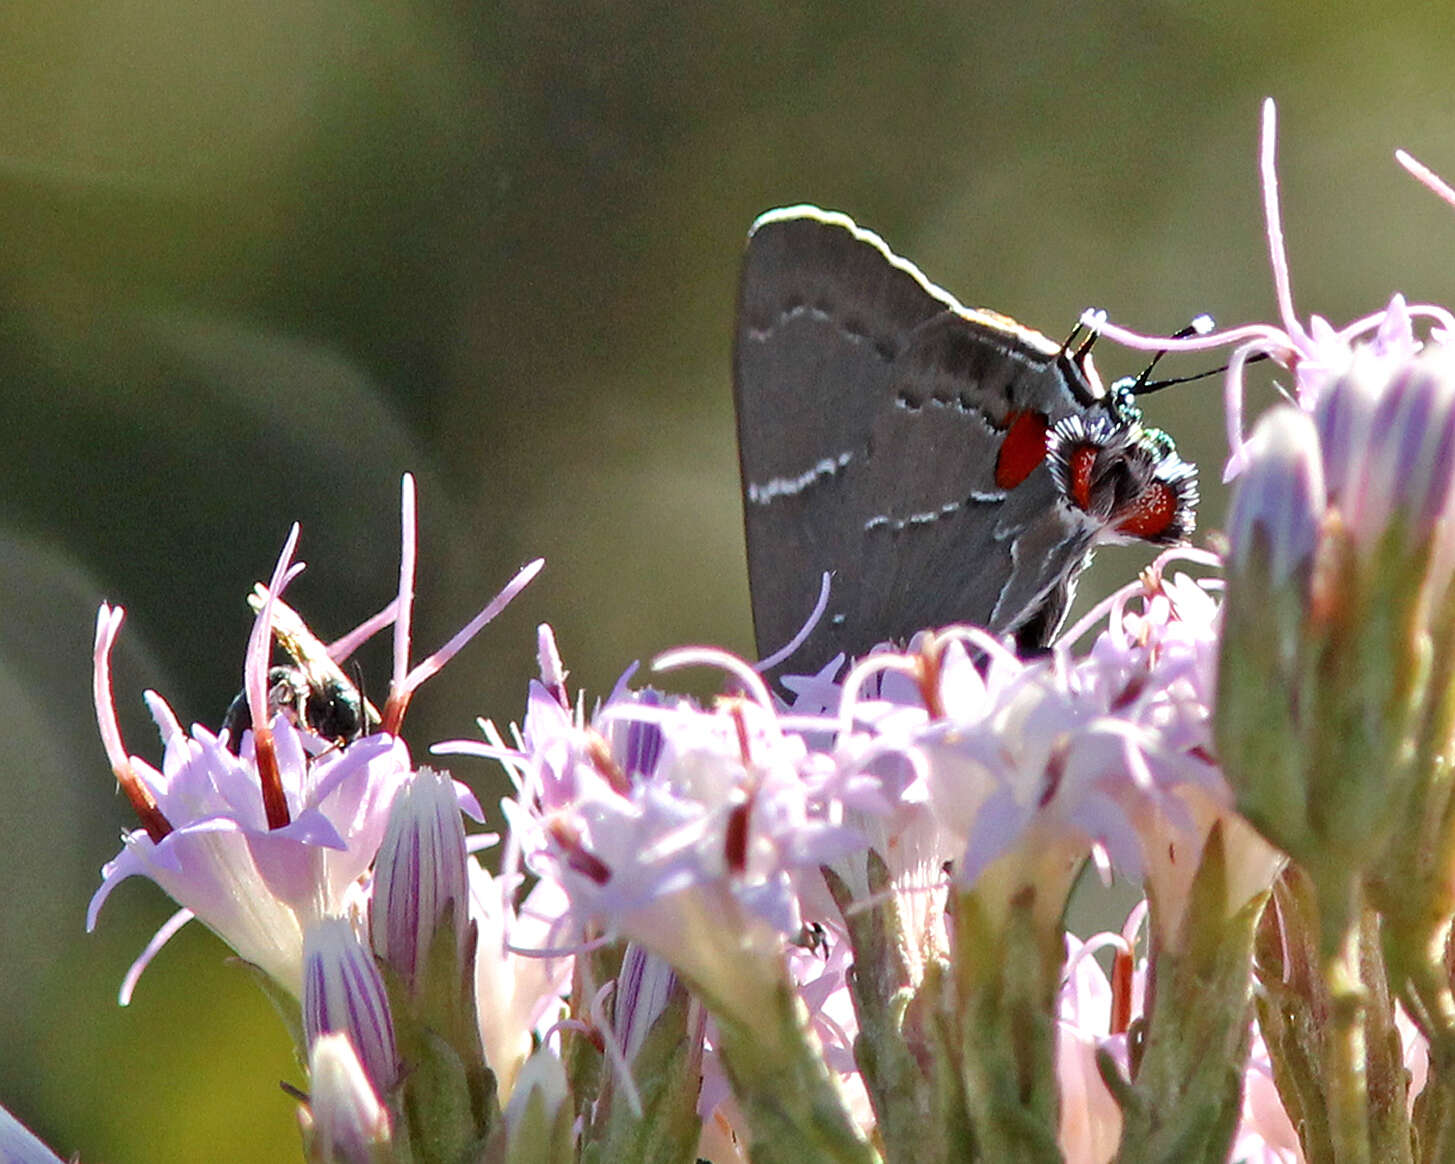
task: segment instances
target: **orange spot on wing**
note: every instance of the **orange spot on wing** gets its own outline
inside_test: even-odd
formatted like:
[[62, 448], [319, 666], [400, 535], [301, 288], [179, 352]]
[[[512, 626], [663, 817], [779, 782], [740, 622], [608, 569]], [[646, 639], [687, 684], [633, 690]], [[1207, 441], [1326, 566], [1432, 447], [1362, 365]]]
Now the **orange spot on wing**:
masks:
[[1029, 410], [1010, 414], [1007, 431], [997, 457], [995, 479], [997, 487], [1008, 490], [1014, 488], [1024, 481], [1045, 458], [1048, 423], [1044, 416]]
[[1165, 533], [1175, 518], [1177, 511], [1177, 499], [1173, 490], [1162, 482], [1154, 482], [1117, 515], [1115, 526], [1118, 532], [1134, 537], [1153, 539]]
[[1072, 452], [1068, 459], [1069, 495], [1074, 504], [1085, 512], [1090, 512], [1092, 475], [1098, 450], [1094, 445], [1081, 445]]

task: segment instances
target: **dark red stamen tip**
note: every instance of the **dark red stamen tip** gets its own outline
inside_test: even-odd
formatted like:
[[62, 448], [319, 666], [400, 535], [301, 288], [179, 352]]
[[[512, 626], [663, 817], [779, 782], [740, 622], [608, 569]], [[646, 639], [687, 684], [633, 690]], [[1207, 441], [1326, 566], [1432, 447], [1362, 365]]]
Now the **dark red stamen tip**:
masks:
[[593, 767], [607, 782], [614, 792], [626, 797], [630, 792], [630, 781], [625, 772], [612, 755], [609, 744], [600, 734], [591, 729], [586, 730], [586, 754]]
[[1118, 950], [1114, 957], [1111, 976], [1112, 998], [1109, 1033], [1113, 1035], [1124, 1033], [1128, 1030], [1132, 1018], [1133, 958], [1129, 951]]
[[567, 866], [598, 884], [605, 884], [611, 879], [611, 870], [600, 858], [586, 849], [579, 831], [572, 825], [559, 817], [547, 824], [547, 832], [563, 850]]
[[996, 487], [1007, 490], [1014, 488], [1027, 478], [1046, 458], [1048, 425], [1047, 418], [1033, 411], [1020, 411], [1007, 416], [1007, 430], [997, 456], [995, 477]]
[[922, 702], [931, 720], [943, 719], [946, 714], [940, 692], [940, 681], [945, 644], [935, 634], [927, 634], [916, 661], [915, 679]]
[[1141, 697], [1146, 687], [1147, 676], [1144, 672], [1132, 675], [1118, 694], [1112, 697], [1110, 706], [1112, 711], [1122, 711], [1134, 704]]
[[740, 875], [746, 870], [751, 807], [751, 799], [733, 807], [729, 814], [725, 831], [724, 852], [727, 868], [731, 874]]
[[597, 884], [604, 884], [610, 880], [611, 874], [610, 868], [599, 858], [584, 849], [577, 849], [567, 852], [567, 862], [570, 868], [584, 875]]
[[746, 768], [752, 764], [750, 743], [746, 721], [743, 710], [743, 700], [739, 697], [735, 697], [729, 701], [728, 711], [734, 723], [738, 740], [741, 760]]
[[1064, 736], [1054, 742], [1043, 773], [1043, 783], [1037, 807], [1044, 807], [1051, 803], [1065, 777], [1068, 747], [1067, 741]]
[[132, 806], [140, 823], [152, 841], [159, 844], [174, 828], [160, 809], [150, 791], [135, 776], [129, 765], [123, 770], [118, 770], [116, 774], [119, 784]]
[[407, 689], [402, 692], [391, 692], [385, 706], [382, 717], [381, 730], [386, 733], [397, 737], [400, 733], [403, 719], [412, 695], [412, 690]]
[[254, 725], [254, 748], [267, 824], [270, 830], [286, 827], [291, 819], [282, 783], [271, 729]]

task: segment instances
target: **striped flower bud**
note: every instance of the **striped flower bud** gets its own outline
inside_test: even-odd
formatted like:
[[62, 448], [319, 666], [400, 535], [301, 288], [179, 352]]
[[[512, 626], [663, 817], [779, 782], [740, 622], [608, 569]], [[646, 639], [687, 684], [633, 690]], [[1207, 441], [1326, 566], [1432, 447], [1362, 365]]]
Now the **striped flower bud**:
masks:
[[305, 934], [303, 1015], [306, 1044], [311, 1048], [320, 1036], [333, 1032], [345, 1034], [377, 1095], [385, 1097], [397, 1082], [399, 1064], [394, 1027], [384, 985], [369, 949], [358, 939], [350, 922], [339, 917], [316, 922]]

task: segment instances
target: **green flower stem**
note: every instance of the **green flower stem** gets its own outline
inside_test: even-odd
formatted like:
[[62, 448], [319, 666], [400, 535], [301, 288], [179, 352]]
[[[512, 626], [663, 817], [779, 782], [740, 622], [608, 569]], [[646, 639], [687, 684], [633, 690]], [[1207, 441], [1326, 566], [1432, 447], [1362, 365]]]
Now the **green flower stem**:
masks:
[[1268, 895], [1260, 895], [1230, 917], [1223, 916], [1227, 907], [1225, 852], [1220, 828], [1215, 827], [1207, 842], [1182, 922], [1179, 950], [1153, 950], [1146, 1032], [1132, 1082], [1112, 1081], [1124, 1117], [1118, 1158], [1123, 1161], [1222, 1164], [1229, 1156], [1240, 1112], [1244, 1068], [1251, 1040], [1253, 943]]
[[884, 862], [871, 850], [868, 855], [868, 884], [873, 906], [856, 908], [850, 888], [830, 868], [823, 869], [824, 879], [844, 918], [856, 958], [847, 979], [859, 1026], [854, 1053], [876, 1114], [878, 1135], [890, 1164], [922, 1164], [951, 1157], [951, 1153], [935, 1117], [932, 1084], [911, 1052], [909, 1039], [915, 1035], [905, 1020], [914, 989], [901, 917]]
[[[568, 1090], [573, 1099], [575, 1116], [589, 1123], [596, 1097], [601, 1093], [607, 1070], [602, 1049], [590, 1032], [569, 1025], [562, 1030], [560, 1057], [566, 1072]], [[615, 981], [619, 975], [625, 951], [625, 942], [614, 940], [575, 960], [568, 1013], [577, 1018], [590, 1016], [590, 1001], [596, 994], [601, 983]], [[593, 931], [586, 935], [588, 942], [600, 936]]]
[[753, 997], [757, 1004], [750, 1015], [726, 1008], [707, 991], [697, 987], [717, 1024], [719, 1052], [750, 1131], [749, 1156], [757, 1164], [877, 1164], [879, 1157], [859, 1132], [806, 1024], [806, 1016], [781, 966], [765, 965], [768, 960], [749, 957], [734, 969], [734, 997]]
[[1455, 1060], [1448, 1041], [1440, 1045], [1431, 1044], [1428, 1080], [1416, 1101], [1413, 1117], [1419, 1164], [1436, 1164], [1450, 1159], [1455, 1147], [1455, 1079]]
[[1434, 1048], [1448, 1044], [1455, 1053], [1455, 1000], [1445, 956], [1451, 933], [1451, 919], [1412, 919], [1380, 910], [1384, 924], [1382, 946], [1387, 974], [1421, 1033]]
[[1407, 1075], [1381, 948], [1382, 919], [1362, 901], [1363, 895], [1346, 871], [1325, 870], [1329, 892], [1316, 891], [1312, 877], [1291, 865], [1273, 889], [1277, 908], [1268, 911], [1258, 933], [1256, 969], [1263, 988], [1256, 1005], [1282, 1103], [1299, 1134], [1307, 1160], [1409, 1164], [1418, 1144], [1420, 1160], [1445, 1159], [1427, 1154], [1441, 1139], [1446, 1113], [1433, 1109], [1415, 1120], [1430, 1128], [1430, 1134], [1412, 1137], [1407, 1098]]
[[1322, 1069], [1324, 1089], [1329, 1112], [1332, 1159], [1339, 1164], [1366, 1164], [1370, 1159], [1370, 1128], [1365, 1067], [1366, 1052], [1364, 1022], [1365, 992], [1359, 974], [1359, 932], [1357, 908], [1351, 908], [1349, 922], [1343, 925], [1337, 941], [1325, 936], [1326, 952], [1321, 965], [1329, 1005]]
[[1452, 929], [1449, 922], [1428, 927], [1422, 938], [1412, 933], [1392, 933], [1386, 918], [1387, 929], [1384, 947], [1389, 977], [1399, 985], [1406, 1010], [1428, 1042], [1429, 1069], [1425, 1086], [1416, 1102], [1413, 1118], [1419, 1161], [1445, 1161], [1455, 1149], [1455, 1017], [1451, 1011], [1450, 977], [1445, 957]]
[[611, 1164], [620, 1160], [646, 1164], [692, 1164], [703, 1126], [695, 1108], [700, 1086], [703, 1043], [701, 1003], [696, 1002], [679, 982], [632, 1062], [632, 1076], [639, 1089], [641, 1113], [633, 1112], [614, 1074], [605, 1074], [593, 1122], [586, 1127], [581, 1155], [582, 1164]]
[[1429, 680], [1420, 711], [1414, 761], [1416, 784], [1400, 828], [1371, 884], [1371, 898], [1384, 918], [1383, 946], [1389, 980], [1429, 1045], [1429, 1075], [1414, 1110], [1415, 1140], [1421, 1161], [1446, 1160], [1455, 1152], [1455, 1004], [1447, 956], [1455, 907], [1455, 742], [1455, 588], [1433, 597], [1420, 642], [1429, 666]]
[[1430, 681], [1417, 734], [1414, 767], [1418, 780], [1386, 869], [1381, 866], [1371, 884], [1371, 899], [1385, 919], [1384, 948], [1391, 979], [1426, 1038], [1433, 1044], [1455, 1039], [1455, 1001], [1444, 959], [1455, 910], [1455, 764], [1455, 597], [1452, 593], [1439, 608], [1440, 641], [1432, 651]]
[[953, 924], [954, 1012], [945, 1023], [947, 1037], [955, 1038], [964, 1095], [980, 1159], [1005, 1164], [1059, 1162], [1059, 1098], [1057, 1090], [1054, 999], [1065, 951], [1062, 927], [1038, 924], [1035, 891], [1028, 886], [1012, 898], [1007, 909], [997, 918], [976, 891], [953, 891], [948, 905]]
[[931, 1083], [931, 1118], [928, 1124], [929, 1136], [942, 1150], [941, 1161], [971, 1161], [980, 1159], [975, 1150], [976, 1140], [958, 1063], [959, 1052], [954, 1035], [954, 967], [944, 959], [934, 959], [926, 965], [924, 979], [909, 1007], [909, 1014], [916, 1026], [929, 1032], [927, 1072]]
[[1290, 865], [1273, 887], [1272, 903], [1262, 917], [1255, 943], [1255, 970], [1262, 989], [1254, 996], [1258, 1019], [1273, 1068], [1273, 1076], [1283, 1106], [1300, 1137], [1306, 1159], [1322, 1159], [1329, 1155], [1328, 1113], [1321, 1094], [1319, 1071], [1322, 1003], [1322, 981], [1317, 972], [1314, 951], [1312, 889], [1302, 871]]
[[1364, 990], [1363, 1020], [1365, 1045], [1365, 1069], [1372, 1159], [1390, 1164], [1414, 1164], [1408, 1098], [1408, 1077], [1405, 1069], [1402, 1040], [1396, 1024], [1395, 1005], [1380, 947], [1381, 922], [1372, 909], [1366, 907], [1361, 914], [1359, 944], [1360, 980]]

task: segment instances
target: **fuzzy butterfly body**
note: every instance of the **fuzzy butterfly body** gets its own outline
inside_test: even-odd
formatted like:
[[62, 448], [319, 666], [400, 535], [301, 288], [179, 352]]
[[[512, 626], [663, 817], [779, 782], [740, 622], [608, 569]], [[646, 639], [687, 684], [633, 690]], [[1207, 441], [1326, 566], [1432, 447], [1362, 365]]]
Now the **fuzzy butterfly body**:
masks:
[[759, 652], [767, 655], [791, 639], [815, 605], [823, 571], [832, 573], [828, 609], [787, 665], [794, 672], [815, 669], [840, 651], [857, 656], [882, 640], [904, 640], [919, 629], [963, 621], [1013, 635], [1021, 649], [1042, 648], [1059, 628], [1091, 549], [1101, 542], [1136, 539], [1168, 545], [1186, 538], [1195, 524], [1196, 469], [1179, 459], [1170, 438], [1143, 425], [1129, 385], [1102, 386], [1085, 348], [1072, 350], [996, 312], [966, 308], [845, 215], [799, 206], [768, 212], [754, 223], [742, 267], [734, 361], [734, 380], [753, 616]]

